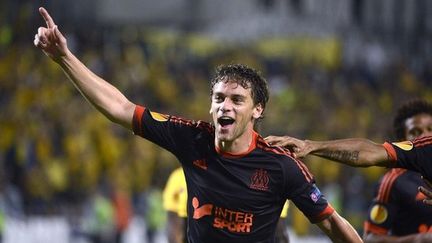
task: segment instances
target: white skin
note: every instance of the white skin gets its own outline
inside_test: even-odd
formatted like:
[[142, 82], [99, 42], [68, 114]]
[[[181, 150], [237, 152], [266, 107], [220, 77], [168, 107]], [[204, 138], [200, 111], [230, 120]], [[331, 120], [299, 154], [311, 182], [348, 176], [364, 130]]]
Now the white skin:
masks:
[[[234, 153], [241, 153], [247, 151], [252, 141], [252, 138], [254, 122], [260, 117], [263, 111], [261, 104], [254, 105], [250, 88], [245, 89], [240, 85], [234, 82], [229, 81], [227, 82], [219, 82], [214, 85], [210, 111], [215, 127], [215, 145], [225, 152]], [[222, 117], [228, 117], [234, 119], [234, 123], [223, 126], [217, 120]]]

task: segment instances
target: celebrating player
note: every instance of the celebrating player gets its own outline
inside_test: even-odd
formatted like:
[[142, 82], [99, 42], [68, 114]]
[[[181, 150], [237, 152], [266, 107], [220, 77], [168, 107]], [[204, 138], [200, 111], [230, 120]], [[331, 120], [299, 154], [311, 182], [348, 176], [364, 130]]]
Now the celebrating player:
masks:
[[279, 147], [270, 147], [253, 129], [255, 123], [263, 114], [268, 98], [267, 83], [256, 71], [243, 65], [220, 66], [211, 82], [211, 103], [210, 112], [214, 125], [201, 121], [194, 121], [155, 112], [146, 107], [132, 103], [116, 88], [92, 72], [71, 53], [67, 46], [67, 41], [44, 8], [40, 8], [40, 12], [45, 20], [47, 27], [40, 27], [33, 43], [61, 67], [75, 86], [92, 105], [112, 121], [132, 130], [136, 134], [153, 142], [173, 153], [182, 164], [187, 184], [188, 242], [274, 242], [277, 223], [284, 203], [288, 198], [314, 223], [335, 242], [361, 242], [361, 238], [348, 222], [340, 216], [329, 204], [316, 185], [313, 177], [302, 162], [291, 157], [288, 151]]

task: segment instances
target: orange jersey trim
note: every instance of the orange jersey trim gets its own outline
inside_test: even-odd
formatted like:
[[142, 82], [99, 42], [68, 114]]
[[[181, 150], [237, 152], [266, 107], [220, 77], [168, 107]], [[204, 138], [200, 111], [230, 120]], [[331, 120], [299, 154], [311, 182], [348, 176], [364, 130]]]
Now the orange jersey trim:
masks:
[[[214, 130], [211, 124], [201, 121], [195, 121], [177, 117], [173, 116], [169, 115], [169, 121], [178, 124], [185, 125], [187, 126], [200, 128], [212, 133]], [[147, 108], [139, 105], [136, 105], [133, 117], [133, 130], [135, 134], [143, 135], [142, 126], [142, 119], [143, 115]]]
[[313, 219], [312, 223], [316, 223], [320, 222], [328, 217], [333, 214], [335, 210], [334, 209], [329, 203], [326, 208], [319, 214], [315, 217]]
[[170, 116], [170, 120], [171, 122], [179, 124], [188, 126], [193, 127], [201, 128], [206, 130], [210, 133], [214, 132], [211, 125], [207, 123], [202, 121], [198, 121], [190, 120], [174, 116]]
[[132, 125], [133, 123], [133, 129], [134, 133], [139, 134], [137, 135], [142, 135], [142, 129], [141, 131], [142, 125], [142, 117], [146, 109], [146, 108], [142, 106], [136, 105], [134, 112], [133, 119]]
[[257, 147], [265, 151], [270, 152], [281, 155], [284, 155], [290, 157], [296, 164], [298, 166], [308, 182], [312, 182], [313, 180], [313, 176], [312, 174], [303, 162], [293, 157], [292, 158], [292, 153], [290, 151], [283, 148], [282, 147], [270, 146], [263, 138], [259, 137], [258, 140]]
[[241, 153], [237, 153], [223, 152], [219, 147], [215, 145], [215, 147], [216, 151], [224, 157], [231, 158], [236, 158], [243, 157], [248, 154], [255, 149], [257, 144], [257, 139], [258, 135], [254, 130], [252, 136], [252, 141], [247, 151]]
[[365, 222], [364, 225], [364, 230], [366, 234], [369, 233], [371, 233], [379, 235], [387, 235], [389, 230], [375, 225], [370, 223], [371, 222]]
[[390, 192], [394, 183], [395, 180], [407, 170], [404, 169], [392, 169], [384, 175], [378, 193], [377, 197], [377, 201], [384, 203], [388, 203], [390, 196]]
[[430, 136], [426, 137], [422, 137], [414, 140], [413, 143], [415, 147], [422, 147], [427, 145], [432, 144], [432, 137]]
[[386, 142], [383, 145], [383, 146], [385, 149], [391, 161], [397, 161], [397, 155], [396, 151], [392, 145], [390, 143]]

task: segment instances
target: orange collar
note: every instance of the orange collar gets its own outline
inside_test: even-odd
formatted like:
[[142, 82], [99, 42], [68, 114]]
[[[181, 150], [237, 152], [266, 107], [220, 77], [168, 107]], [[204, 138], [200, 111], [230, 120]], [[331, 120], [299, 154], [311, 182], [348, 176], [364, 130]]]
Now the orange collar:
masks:
[[239, 153], [237, 153], [223, 152], [217, 145], [215, 146], [216, 152], [223, 156], [223, 157], [232, 158], [237, 158], [246, 156], [248, 154], [256, 148], [256, 143], [258, 136], [258, 135], [254, 130], [252, 136], [252, 141], [247, 151]]

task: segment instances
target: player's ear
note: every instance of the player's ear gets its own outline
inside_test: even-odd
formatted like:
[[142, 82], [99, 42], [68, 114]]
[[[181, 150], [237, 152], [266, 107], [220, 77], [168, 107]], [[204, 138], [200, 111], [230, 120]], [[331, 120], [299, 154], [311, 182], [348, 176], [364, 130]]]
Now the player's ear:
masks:
[[254, 119], [259, 119], [262, 115], [264, 109], [263, 108], [262, 104], [260, 103], [256, 105], [253, 109], [253, 113], [252, 115]]

